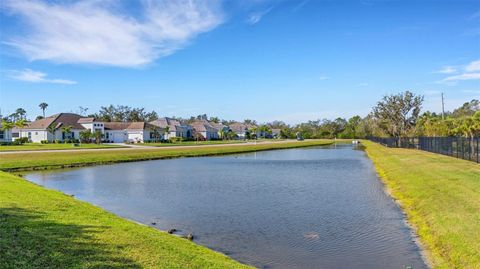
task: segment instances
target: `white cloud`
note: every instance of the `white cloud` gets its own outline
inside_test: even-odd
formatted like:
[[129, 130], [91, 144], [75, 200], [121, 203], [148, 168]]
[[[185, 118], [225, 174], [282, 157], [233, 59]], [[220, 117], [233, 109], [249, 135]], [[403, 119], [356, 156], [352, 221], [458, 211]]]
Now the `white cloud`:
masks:
[[467, 72], [471, 72], [480, 71], [480, 60], [475, 60], [477, 61], [474, 61], [468, 64], [465, 68], [465, 69]]
[[183, 47], [198, 34], [212, 30], [222, 22], [223, 18], [219, 1], [214, 0], [200, 1], [178, 0], [164, 0], [160, 1], [148, 0], [139, 1], [138, 14], [136, 18], [121, 11], [122, 1], [108, 1], [86, 0], [73, 3], [68, 1], [64, 2], [46, 3], [35, 0], [5, 0], [1, 5], [14, 14], [18, 14], [25, 19], [27, 30], [25, 35], [14, 37], [4, 42], [16, 48], [30, 60], [47, 60], [59, 63], [90, 64], [107, 65], [125, 67], [135, 67], [144, 65], [152, 62], [156, 59], [173, 53]]
[[480, 79], [480, 73], [465, 73], [458, 75], [450, 76], [442, 80], [442, 82], [456, 81], [465, 80], [476, 80]]
[[330, 79], [330, 77], [325, 75], [321, 75], [321, 76], [317, 78], [320, 80], [326, 80]]
[[369, 85], [368, 83], [359, 83], [355, 86], [360, 87], [365, 87]]
[[263, 11], [250, 13], [248, 17], [247, 22], [251, 25], [253, 25], [259, 22], [260, 22], [261, 19], [273, 9], [271, 8], [268, 9]]
[[[456, 75], [452, 75], [445, 78], [437, 82], [437, 83], [441, 83], [451, 85], [455, 85], [455, 83], [459, 81], [472, 80], [479, 80], [480, 78], [480, 60], [475, 60], [477, 61], [473, 61], [468, 64], [463, 66], [460, 71], [456, 71], [455, 67], [453, 72], [437, 72], [439, 73], [448, 74], [455, 73], [459, 73]], [[441, 70], [446, 71], [451, 71], [447, 68], [449, 67], [445, 67]]]
[[446, 74], [450, 74], [458, 72], [457, 71], [457, 69], [451, 66], [445, 66], [443, 67], [439, 70], [435, 71], [434, 73]]
[[25, 69], [20, 71], [18, 70], [11, 70], [10, 73], [9, 77], [16, 80], [25, 81], [35, 83], [46, 83], [63, 84], [67, 84], [69, 85], [78, 83], [75, 81], [63, 79], [53, 79], [47, 78], [47, 74], [42, 72], [36, 71], [29, 69]]

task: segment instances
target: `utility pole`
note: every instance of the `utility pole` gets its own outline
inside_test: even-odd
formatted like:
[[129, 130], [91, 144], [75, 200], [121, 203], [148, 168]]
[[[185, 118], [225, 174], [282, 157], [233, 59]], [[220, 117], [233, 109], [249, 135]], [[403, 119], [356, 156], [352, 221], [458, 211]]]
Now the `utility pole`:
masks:
[[444, 113], [445, 115], [444, 106], [444, 94], [442, 91], [441, 95], [442, 107], [442, 119], [444, 119]]

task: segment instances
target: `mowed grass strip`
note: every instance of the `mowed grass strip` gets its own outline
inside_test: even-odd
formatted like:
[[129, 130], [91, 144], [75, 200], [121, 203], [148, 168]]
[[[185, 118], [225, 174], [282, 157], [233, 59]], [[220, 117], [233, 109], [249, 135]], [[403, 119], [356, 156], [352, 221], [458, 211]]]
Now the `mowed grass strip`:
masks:
[[384, 181], [394, 197], [400, 202], [411, 224], [416, 228], [422, 242], [425, 246], [430, 260], [434, 268], [463, 268], [467, 269], [480, 268], [480, 165], [472, 162], [418, 150], [387, 148], [369, 141], [364, 141], [368, 156], [372, 159], [379, 174]]
[[247, 141], [241, 140], [215, 140], [213, 141], [186, 141], [182, 142], [162, 143], [147, 143], [143, 145], [148, 146], [165, 147], [172, 146], [190, 146], [205, 145], [209, 145], [230, 144], [236, 144], [247, 143]]
[[67, 152], [56, 151], [58, 152], [24, 153], [0, 155], [0, 169], [6, 171], [16, 171], [38, 169], [49, 169], [111, 163], [169, 158], [184, 157], [207, 156], [267, 150], [282, 149], [323, 145], [331, 144], [332, 140], [313, 140], [311, 141], [294, 141], [260, 144], [253, 144], [225, 146], [207, 146], [195, 148], [191, 147], [187, 148], [178, 148], [140, 149], [114, 150]]
[[189, 241], [166, 233], [116, 216], [99, 208], [56, 191], [43, 188], [16, 176], [0, 171], [0, 268], [190, 268], [252, 268], [235, 261], [222, 254], [213, 251]]
[[95, 144], [81, 144], [78, 146], [73, 146], [73, 144], [51, 144], [31, 143], [27, 143], [22, 145], [16, 145], [0, 146], [0, 152], [13, 151], [17, 151], [52, 150], [63, 150], [82, 149], [86, 149], [119, 148], [126, 147], [124, 146], [117, 145], [99, 144], [101, 145]]

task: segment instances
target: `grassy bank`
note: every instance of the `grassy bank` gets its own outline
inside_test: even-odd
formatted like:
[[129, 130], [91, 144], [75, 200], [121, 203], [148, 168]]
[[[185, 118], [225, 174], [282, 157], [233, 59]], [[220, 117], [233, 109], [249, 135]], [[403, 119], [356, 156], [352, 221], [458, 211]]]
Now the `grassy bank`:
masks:
[[92, 152], [86, 151], [74, 152], [76, 153], [56, 151], [58, 152], [38, 153], [34, 152], [30, 153], [18, 153], [0, 156], [0, 169], [6, 171], [14, 171], [38, 169], [48, 169], [91, 165], [144, 160], [151, 160], [167, 158], [203, 156], [207, 156], [256, 151], [265, 150], [282, 149], [298, 147], [304, 147], [329, 144], [333, 142], [326, 140], [312, 140], [310, 141], [293, 141], [265, 144], [253, 144], [225, 146], [218, 146], [191, 148], [177, 148], [171, 149], [167, 148], [149, 149], [108, 150], [96, 151]]
[[246, 143], [246, 141], [242, 140], [216, 140], [212, 141], [185, 141], [181, 142], [163, 143], [147, 143], [143, 145], [150, 146], [164, 147], [173, 146], [187, 146], [206, 145], [210, 145], [229, 144], [233, 144]]
[[425, 246], [430, 260], [435, 268], [480, 268], [480, 165], [475, 163], [436, 154], [416, 150], [387, 148], [365, 140], [366, 150], [369, 156], [373, 161], [379, 174], [385, 182], [393, 197], [399, 201], [408, 217], [409, 222], [416, 228], [422, 242]]
[[22, 145], [16, 145], [0, 146], [0, 152], [11, 151], [21, 151], [44, 150], [67, 150], [76, 149], [90, 149], [113, 148], [120, 148], [124, 146], [117, 145], [99, 144], [101, 145], [95, 144], [83, 144], [74, 147], [73, 144], [51, 144], [31, 143], [27, 143]]
[[58, 192], [40, 187], [8, 173], [0, 172], [0, 268], [251, 268], [234, 261], [224, 255], [200, 246], [187, 240], [123, 219], [94, 206]]

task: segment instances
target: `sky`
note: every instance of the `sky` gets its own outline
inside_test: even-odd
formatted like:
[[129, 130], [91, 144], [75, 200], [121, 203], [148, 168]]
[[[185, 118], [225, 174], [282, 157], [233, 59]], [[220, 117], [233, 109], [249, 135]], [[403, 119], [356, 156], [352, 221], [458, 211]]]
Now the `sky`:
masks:
[[25, 108], [30, 119], [42, 114], [38, 104], [48, 102], [47, 115], [63, 112], [79, 112], [79, 106], [88, 108], [90, 113], [110, 104], [145, 108], [149, 111], [154, 110], [161, 116], [188, 117], [201, 114], [234, 120], [255, 119], [260, 122], [280, 120], [293, 124], [310, 120], [367, 115], [382, 96], [408, 90], [425, 96], [424, 110], [441, 112], [441, 93], [445, 93], [445, 109], [451, 110], [472, 99], [480, 99], [480, 0], [418, 0], [414, 1], [362, 0], [357, 1], [297, 0], [190, 1], [178, 0], [124, 0], [44, 1], [2, 0], [0, 4], [0, 106], [2, 115], [9, 115], [18, 107]]

